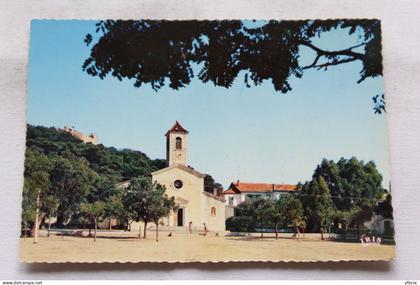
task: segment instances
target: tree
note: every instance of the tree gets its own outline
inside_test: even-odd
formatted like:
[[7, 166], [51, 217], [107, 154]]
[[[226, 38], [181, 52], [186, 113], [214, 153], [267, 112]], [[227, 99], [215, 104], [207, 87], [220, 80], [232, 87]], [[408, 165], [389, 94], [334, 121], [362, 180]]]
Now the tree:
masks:
[[[144, 208], [144, 201], [148, 194], [149, 184], [146, 178], [133, 178], [130, 182], [123, 195], [122, 200], [124, 211], [126, 214], [127, 227], [131, 230], [130, 225], [132, 221], [140, 222], [146, 210]], [[141, 228], [139, 228], [139, 232], [138, 237], [141, 238]], [[145, 222], [144, 234], [146, 234], [146, 228], [147, 222]]]
[[57, 217], [55, 227], [70, 227], [74, 221], [90, 221], [89, 234], [95, 224], [90, 216], [81, 217], [80, 207], [82, 203], [92, 204], [96, 201], [101, 201], [105, 203], [105, 217], [120, 219], [129, 225], [132, 220], [129, 213], [124, 210], [122, 200], [122, 188], [116, 189], [115, 185], [120, 181], [147, 174], [165, 167], [165, 161], [161, 159], [150, 160], [143, 152], [126, 149], [119, 150], [101, 145], [87, 144], [65, 132], [55, 128], [27, 125], [27, 133], [25, 165], [25, 179], [22, 200], [22, 228], [33, 228], [33, 234], [37, 233], [38, 228], [42, 227], [48, 216], [48, 229], [50, 229], [52, 217]]
[[[346, 20], [267, 21], [260, 27], [249, 28], [244, 22], [238, 20], [222, 21], [160, 21], [146, 20], [136, 21], [116, 20], [99, 21], [96, 25], [97, 40], [92, 46], [90, 55], [81, 68], [90, 75], [104, 78], [110, 74], [120, 80], [124, 78], [133, 80], [134, 86], [139, 87], [144, 84], [150, 84], [155, 91], [169, 83], [169, 87], [176, 90], [189, 84], [195, 75], [204, 83], [211, 82], [215, 85], [230, 88], [237, 77], [242, 76], [246, 87], [261, 85], [266, 79], [271, 81], [275, 90], [285, 93], [291, 90], [290, 80], [294, 77], [301, 78], [307, 69], [326, 70], [331, 67], [352, 62], [360, 62], [361, 66], [359, 83], [366, 79], [382, 75], [381, 34], [380, 20], [353, 19]], [[357, 33], [360, 41], [341, 50], [327, 50], [315, 45], [312, 39], [334, 29], [341, 29], [351, 35]], [[303, 66], [299, 61], [300, 54], [304, 48], [312, 51], [314, 55], [313, 63]], [[380, 113], [385, 110], [383, 101], [378, 100], [377, 95], [374, 100], [376, 112]], [[91, 34], [87, 34], [84, 40], [88, 46], [95, 40]], [[195, 71], [194, 66], [198, 66], [199, 72]]]
[[212, 194], [221, 195], [223, 191], [223, 186], [219, 183], [215, 182], [214, 178], [210, 175], [206, 174], [204, 178], [204, 191], [209, 193]]
[[51, 194], [45, 196], [43, 199], [43, 206], [42, 208], [44, 212], [48, 218], [48, 231], [47, 235], [48, 237], [50, 236], [51, 224], [51, 218], [55, 216], [57, 212], [57, 208], [59, 204], [59, 201], [57, 197], [52, 193], [49, 193]]
[[342, 211], [338, 210], [335, 214], [335, 218], [341, 225], [344, 231], [344, 240], [346, 239], [347, 231], [350, 224], [354, 219], [356, 215], [359, 210], [358, 208], [353, 208], [350, 210], [346, 211]]
[[56, 196], [59, 202], [57, 209], [57, 225], [62, 226], [70, 218], [72, 214], [78, 212], [80, 204], [81, 204], [90, 191], [92, 186], [95, 182], [97, 175], [93, 170], [91, 170], [85, 160], [73, 157], [71, 158], [66, 158], [59, 156], [55, 156], [53, 166], [50, 172], [50, 180]]
[[105, 204], [105, 212], [106, 210], [105, 216], [110, 219], [109, 220], [110, 222], [109, 229], [111, 229], [111, 219], [116, 219], [128, 224], [127, 217], [127, 215], [124, 210], [124, 205], [122, 200], [123, 198], [123, 189], [120, 187], [115, 187], [115, 191], [106, 199]]
[[304, 184], [299, 194], [300, 199], [303, 205], [305, 216], [312, 222], [317, 225], [320, 231], [322, 241], [324, 238], [324, 232], [329, 229], [333, 221], [333, 218], [336, 210], [332, 200], [330, 191], [324, 178], [321, 174], [320, 176], [314, 176], [311, 181]]
[[375, 213], [382, 216], [383, 218], [388, 219], [393, 219], [393, 212], [392, 201], [392, 197], [390, 193], [385, 193], [382, 198], [380, 202], [377, 205], [374, 211], [375, 211]]
[[234, 212], [234, 216], [227, 219], [226, 222], [226, 228], [232, 231], [247, 232], [251, 232], [255, 231], [256, 226], [255, 215], [255, 209], [250, 201], [244, 201], [235, 208]]
[[96, 201], [92, 203], [83, 202], [80, 206], [80, 211], [90, 219], [94, 224], [94, 242], [96, 242], [98, 223], [100, 221], [104, 218], [105, 214], [105, 203], [102, 201]]
[[[112, 196], [116, 191], [116, 187], [115, 186], [116, 182], [108, 177], [97, 174], [94, 183], [90, 185], [88, 193], [83, 197], [83, 201], [80, 205], [80, 213], [85, 216], [90, 220], [93, 225], [94, 229], [94, 241], [96, 241], [98, 222], [102, 221], [108, 216], [109, 212], [107, 211], [111, 204], [110, 200]], [[89, 229], [89, 236], [91, 236], [91, 226]]]
[[106, 147], [100, 144], [96, 145], [83, 143], [83, 142], [67, 133], [58, 129], [38, 126], [27, 125], [27, 148], [43, 154], [52, 159], [57, 156], [68, 159], [75, 160], [79, 159], [84, 161], [90, 169], [110, 179], [113, 179], [118, 182], [128, 180], [132, 178], [142, 176], [165, 167], [166, 160], [161, 159], [150, 160], [143, 152], [128, 149], [118, 150], [112, 147]]
[[303, 210], [301, 202], [295, 196], [291, 195], [286, 195], [285, 197], [281, 197], [279, 200], [279, 207], [283, 209], [286, 220], [290, 225], [292, 227], [296, 230], [296, 234], [300, 240], [300, 232], [299, 228], [303, 228], [306, 227], [306, 224]]
[[313, 177], [316, 178], [322, 176], [330, 191], [332, 200], [336, 209], [342, 213], [339, 216], [344, 214], [344, 222], [351, 216], [352, 220], [347, 225], [354, 222], [357, 227], [358, 237], [360, 237], [360, 225], [371, 218], [378, 203], [385, 192], [382, 186], [382, 176], [377, 169], [375, 163], [372, 161], [367, 162], [361, 161], [354, 157], [347, 159], [342, 158], [337, 162], [330, 160], [323, 159], [320, 165], [315, 169]]
[[37, 243], [38, 239], [38, 230], [40, 226], [40, 222], [47, 213], [51, 212], [55, 206], [52, 201], [54, 198], [51, 192], [51, 186], [49, 172], [51, 168], [51, 162], [49, 158], [38, 151], [32, 150], [27, 150], [25, 154], [26, 155], [25, 162], [24, 183], [22, 207], [22, 220], [25, 228], [28, 224], [32, 226], [34, 235], [34, 243]]
[[342, 187], [347, 198], [342, 200], [346, 200], [345, 208], [341, 210], [352, 210], [356, 212], [355, 219], [357, 230], [358, 238], [360, 238], [360, 225], [364, 222], [371, 219], [377, 204], [385, 192], [385, 190], [382, 186], [382, 176], [378, 171], [374, 162], [372, 161], [365, 163], [353, 157], [347, 160], [341, 158], [337, 163], [340, 170], [340, 177], [342, 177]]
[[285, 219], [285, 212], [282, 206], [282, 204], [279, 200], [275, 202], [270, 202], [273, 204], [271, 208], [270, 206], [272, 213], [271, 211], [270, 217], [271, 215], [271, 219], [275, 226], [275, 236], [277, 241], [278, 239], [278, 232], [279, 226]]
[[255, 207], [255, 218], [259, 224], [259, 225], [261, 229], [261, 238], [263, 238], [264, 231], [264, 227], [266, 226], [268, 221], [271, 221], [273, 211], [273, 204], [270, 200], [262, 199], [257, 199], [253, 204], [254, 209]]
[[[141, 221], [144, 223], [144, 232], [143, 237], [146, 238], [147, 232], [147, 224], [154, 221], [155, 222], [165, 215], [169, 215], [166, 212], [173, 208], [174, 199], [168, 198], [164, 195], [165, 190], [164, 186], [156, 183], [152, 183], [151, 179], [147, 177], [133, 178], [124, 194], [123, 203], [126, 211], [130, 213], [130, 217], [138, 222]], [[162, 206], [162, 210], [158, 208]]]
[[169, 216], [170, 212], [177, 209], [177, 205], [175, 203], [175, 198], [173, 197], [169, 198], [165, 193], [165, 187], [159, 184], [155, 184], [151, 191], [150, 196], [150, 200], [149, 204], [151, 215], [151, 220], [155, 223], [156, 227], [156, 234], [155, 238], [158, 242], [158, 232], [159, 222], [161, 218]]

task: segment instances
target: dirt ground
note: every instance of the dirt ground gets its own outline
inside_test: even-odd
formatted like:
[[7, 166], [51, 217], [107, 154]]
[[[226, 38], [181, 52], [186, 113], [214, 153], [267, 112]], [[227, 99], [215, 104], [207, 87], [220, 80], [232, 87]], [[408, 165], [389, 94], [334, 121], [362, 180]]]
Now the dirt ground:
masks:
[[391, 260], [395, 255], [395, 246], [375, 244], [363, 245], [359, 243], [349, 243], [321, 240], [319, 234], [306, 234], [305, 239], [299, 240], [291, 237], [291, 234], [281, 234], [279, 239], [275, 240], [274, 235], [266, 234], [262, 240], [258, 235], [243, 237], [233, 237], [222, 235], [217, 236], [211, 233], [205, 237], [197, 233], [189, 234], [174, 234], [170, 238], [166, 232], [160, 232], [159, 242], [155, 241], [153, 232], [149, 232], [147, 239], [142, 238], [138, 239], [135, 233], [101, 232], [94, 243], [92, 238], [68, 236], [61, 237], [53, 235], [49, 237], [40, 237], [37, 244], [33, 244], [33, 238], [20, 238], [20, 252], [21, 260], [25, 262], [126, 262], [195, 262], [218, 261], [312, 261], [329, 260], [333, 261], [344, 260]]

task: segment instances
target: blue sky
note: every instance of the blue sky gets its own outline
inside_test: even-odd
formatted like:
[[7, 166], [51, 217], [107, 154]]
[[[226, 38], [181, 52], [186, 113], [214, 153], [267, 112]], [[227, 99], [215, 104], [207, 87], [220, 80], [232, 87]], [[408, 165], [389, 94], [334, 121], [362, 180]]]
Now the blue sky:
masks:
[[[150, 158], [165, 158], [164, 133], [178, 120], [189, 132], [189, 164], [198, 170], [210, 174], [226, 187], [232, 181], [279, 183], [295, 183], [309, 180], [316, 166], [324, 158], [336, 160], [353, 156], [366, 161], [374, 160], [384, 178], [383, 186], [388, 188], [389, 178], [388, 151], [385, 115], [374, 115], [372, 96], [383, 93], [383, 78], [368, 79], [357, 85], [361, 68], [359, 61], [331, 68], [327, 71], [307, 70], [302, 79], [291, 79], [292, 91], [286, 94], [274, 91], [273, 85], [269, 81], [257, 87], [246, 88], [241, 75], [230, 89], [216, 87], [211, 83], [204, 84], [196, 79], [187, 87], [176, 91], [166, 87], [155, 93], [148, 85], [136, 89], [130, 81], [119, 81], [112, 77], [101, 79], [87, 75], [81, 68], [90, 51], [83, 41], [85, 34], [95, 32], [95, 21], [32, 21], [31, 30], [27, 117], [28, 124], [60, 127], [73, 126], [83, 132], [97, 134], [102, 144], [119, 148], [129, 148], [144, 151]], [[357, 34], [350, 36], [344, 32], [329, 32], [313, 42], [324, 49], [346, 48], [357, 43]], [[309, 64], [314, 57], [310, 49], [302, 49], [301, 60]]]

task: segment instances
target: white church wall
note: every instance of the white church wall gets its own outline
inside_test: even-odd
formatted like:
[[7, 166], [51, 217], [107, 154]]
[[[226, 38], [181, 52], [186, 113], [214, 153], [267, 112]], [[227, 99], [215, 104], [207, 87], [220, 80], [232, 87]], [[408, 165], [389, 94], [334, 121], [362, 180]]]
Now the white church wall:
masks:
[[235, 206], [230, 206], [226, 205], [225, 208], [225, 220], [233, 216], [234, 216], [235, 212]]
[[[200, 224], [201, 220], [200, 214], [201, 196], [200, 196], [203, 189], [204, 179], [196, 176], [178, 168], [172, 168], [165, 171], [161, 172], [157, 174], [153, 175], [153, 180], [162, 185], [166, 186], [166, 193], [169, 197], [173, 197], [183, 199], [189, 201], [185, 206], [183, 205], [185, 213], [184, 218], [184, 226], [188, 227], [189, 220], [193, 222], [193, 226], [196, 226]], [[175, 187], [174, 182], [179, 179], [182, 183], [182, 187], [178, 189]]]
[[225, 231], [225, 205], [224, 201], [217, 200], [211, 197], [209, 197], [202, 193], [203, 197], [203, 201], [204, 208], [202, 212], [203, 214], [203, 222], [205, 222], [209, 231], [214, 232]]
[[[168, 166], [173, 166], [171, 165], [178, 164], [187, 165], [187, 158], [188, 160], [187, 153], [188, 145], [187, 134], [181, 133], [170, 133], [169, 136], [169, 141], [166, 143], [169, 143], [168, 148]], [[176, 138], [180, 138], [182, 147], [179, 149], [176, 148]]]

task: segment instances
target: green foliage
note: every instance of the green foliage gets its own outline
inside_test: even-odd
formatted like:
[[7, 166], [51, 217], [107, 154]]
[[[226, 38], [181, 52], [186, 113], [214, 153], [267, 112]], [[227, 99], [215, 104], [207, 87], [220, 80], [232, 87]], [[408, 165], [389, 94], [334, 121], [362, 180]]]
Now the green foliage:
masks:
[[156, 187], [153, 187], [150, 197], [150, 202], [149, 206], [151, 213], [152, 220], [157, 226], [160, 219], [169, 215], [171, 211], [177, 209], [174, 197], [169, 198], [165, 193], [165, 188], [157, 183]]
[[256, 230], [256, 228], [265, 229], [274, 227], [277, 235], [279, 227], [283, 226], [295, 228], [298, 227], [305, 227], [305, 223], [303, 213], [303, 209], [300, 201], [292, 195], [285, 195], [285, 196], [276, 201], [268, 199], [259, 199], [251, 203], [251, 202], [246, 201], [238, 205], [235, 210], [235, 215], [226, 220], [226, 228], [231, 231], [246, 232], [252, 232]]
[[[351, 224], [355, 224], [358, 228], [362, 223], [371, 219], [374, 212], [386, 192], [381, 186], [382, 178], [376, 167], [375, 163], [371, 161], [366, 163], [353, 157], [349, 159], [342, 158], [337, 162], [325, 159], [320, 163], [315, 170], [311, 181], [304, 184], [300, 193], [299, 197], [303, 204], [308, 224], [308, 228], [313, 231], [331, 224], [331, 220], [341, 223], [345, 229]], [[392, 213], [392, 206], [389, 204], [386, 211]]]
[[214, 178], [210, 175], [206, 175], [204, 178], [204, 191], [212, 194], [216, 191], [217, 195], [221, 195], [223, 191], [223, 186], [219, 183], [215, 182]]
[[280, 198], [279, 201], [279, 208], [281, 208], [286, 221], [287, 221], [288, 225], [295, 228], [300, 227], [306, 227], [306, 222], [305, 220], [303, 208], [301, 203], [299, 199], [298, 199], [293, 195], [284, 195], [286, 196]]
[[87, 163], [84, 159], [68, 159], [60, 156], [56, 156], [53, 158], [54, 164], [49, 174], [50, 180], [55, 194], [59, 201], [59, 204], [57, 214], [57, 224], [61, 226], [71, 217], [71, 214], [77, 212], [79, 205], [83, 202], [85, 197], [90, 194], [97, 175], [92, 169], [90, 169]]
[[171, 211], [178, 209], [178, 207], [175, 202], [175, 198], [173, 197], [169, 198], [165, 193], [165, 187], [158, 184], [153, 184], [150, 193], [150, 199], [148, 207], [150, 210], [151, 220], [155, 223], [156, 229], [156, 241], [158, 241], [158, 228], [160, 219], [164, 217], [168, 217]]
[[392, 197], [390, 193], [386, 193], [384, 194], [385, 198], [380, 202], [379, 202], [374, 211], [375, 211], [375, 213], [387, 219], [393, 219], [393, 218]]
[[[39, 126], [35, 127], [28, 124], [27, 131], [27, 141], [25, 159], [24, 186], [22, 204], [22, 223], [27, 227], [32, 227], [35, 221], [36, 203], [37, 194], [40, 194], [40, 220], [45, 216], [57, 216], [57, 226], [64, 226], [71, 218], [75, 221], [83, 220], [91, 210], [99, 209], [95, 203], [100, 202], [104, 209], [103, 217], [111, 217], [126, 220], [122, 202], [122, 190], [116, 187], [117, 182], [144, 175], [165, 167], [164, 159], [151, 160], [143, 153], [127, 149], [119, 150], [101, 145], [86, 144], [67, 133], [56, 129]], [[85, 211], [79, 211], [82, 204]]]
[[146, 223], [151, 222], [151, 216], [148, 207], [149, 193], [152, 188], [152, 182], [147, 178], [133, 178], [124, 193], [122, 200], [124, 208], [131, 219], [137, 222], [142, 221]]
[[96, 201], [92, 203], [88, 203], [84, 202], [80, 204], [80, 212], [88, 217], [94, 221], [101, 221], [105, 216], [106, 211], [105, 210], [105, 203], [102, 201]]
[[336, 209], [331, 197], [331, 194], [328, 185], [326, 181], [322, 175], [321, 175], [307, 182], [303, 185], [299, 194], [300, 199], [304, 207], [304, 214], [307, 218], [307, 223], [317, 227], [312, 229], [313, 232], [319, 229], [323, 231], [331, 226], [334, 216]]
[[153, 183], [149, 177], [142, 177], [138, 178], [135, 178], [131, 180], [130, 184], [124, 193], [122, 199], [123, 206], [127, 215], [127, 220], [130, 219], [136, 221], [141, 221], [145, 223], [144, 233], [144, 237], [146, 237], [146, 227], [149, 222], [154, 222], [158, 227], [158, 223], [161, 218], [169, 215], [170, 211], [176, 209], [174, 197], [168, 198], [165, 192], [165, 187], [157, 183]]
[[233, 216], [226, 219], [226, 229], [233, 232], [254, 232], [255, 230], [255, 223], [252, 216]]
[[246, 232], [251, 232], [255, 231], [256, 226], [257, 222], [255, 219], [255, 209], [253, 204], [249, 201], [245, 201], [237, 206], [235, 209], [235, 216], [231, 217], [226, 220], [226, 229], [231, 231]]
[[342, 211], [338, 210], [335, 214], [335, 218], [343, 227], [346, 231], [352, 221], [357, 217], [357, 213], [358, 213], [360, 209], [355, 207], [350, 210], [346, 211]]
[[107, 198], [105, 206], [106, 216], [106, 217], [111, 218], [113, 218], [127, 223], [128, 219], [125, 211], [124, 206], [122, 199], [124, 192], [122, 187], [115, 187], [115, 188], [112, 194]]
[[285, 213], [284, 210], [282, 202], [279, 200], [275, 201], [269, 201], [272, 203], [270, 215], [271, 220], [276, 226], [277, 227], [286, 221]]
[[252, 202], [246, 200], [240, 204], [235, 208], [235, 216], [255, 216], [255, 209], [253, 203], [250, 203]]
[[[272, 215], [274, 211], [274, 206], [271, 200], [261, 199], [257, 200], [253, 202], [253, 207], [255, 210], [255, 218], [260, 228], [263, 229], [269, 225], [270, 222], [271, 224], [272, 219]], [[263, 235], [263, 230], [261, 233], [261, 238]]]
[[49, 177], [49, 172], [52, 167], [52, 161], [46, 156], [35, 150], [27, 150], [26, 155], [24, 177], [24, 183], [22, 201], [22, 223], [28, 227], [32, 227], [35, 221], [37, 204], [36, 206], [37, 195], [40, 195], [40, 208], [43, 213], [52, 213], [57, 206], [56, 200], [52, 194], [52, 186]]
[[[268, 80], [272, 83], [275, 90], [285, 93], [291, 90], [290, 80], [294, 77], [301, 78], [307, 69], [326, 70], [330, 67], [355, 61], [361, 62], [361, 66], [359, 83], [367, 78], [382, 76], [381, 33], [380, 20], [353, 19], [355, 20], [266, 21], [261, 27], [247, 28], [241, 20], [221, 21], [167, 21], [144, 20], [138, 21], [116, 20], [100, 21], [96, 24], [99, 40], [92, 46], [90, 55], [81, 68], [90, 75], [104, 78], [109, 74], [121, 80], [125, 78], [133, 80], [134, 86], [139, 87], [144, 84], [150, 84], [153, 89], [157, 91], [168, 83], [170, 88], [177, 90], [190, 84], [193, 76], [205, 83], [211, 82], [215, 85], [230, 88], [241, 73], [244, 83], [248, 87], [259, 85]], [[360, 34], [358, 43], [340, 50], [322, 49], [314, 45], [314, 39], [329, 31], [342, 29], [350, 35], [356, 33]], [[298, 63], [302, 48], [310, 48], [315, 55], [312, 64], [305, 66]], [[90, 45], [93, 39], [92, 35], [88, 34], [85, 39], [85, 44]], [[201, 69], [195, 73], [193, 68], [197, 64]], [[379, 108], [375, 105], [375, 111]]]
[[111, 177], [118, 181], [128, 180], [134, 177], [142, 176], [165, 167], [165, 160], [161, 159], [150, 160], [143, 152], [126, 149], [118, 150], [112, 147], [106, 147], [100, 144], [96, 145], [88, 143], [83, 143], [78, 139], [65, 132], [52, 128], [48, 128], [40, 126], [35, 126], [27, 125], [27, 141], [26, 145], [28, 149], [37, 150], [41, 153], [49, 156], [54, 155], [71, 159], [84, 159], [92, 170], [104, 176]]
[[244, 202], [236, 207], [234, 216], [226, 219], [226, 226], [228, 230], [250, 232], [254, 231], [258, 228], [267, 229], [274, 228], [277, 236], [278, 228], [284, 226], [295, 229], [299, 232], [299, 228], [308, 228], [310, 232], [321, 230], [321, 238], [326, 230], [340, 223], [345, 233], [350, 225], [357, 225], [360, 234], [360, 224], [371, 219], [374, 212], [386, 218], [392, 218], [391, 196], [381, 187], [382, 178], [373, 162], [365, 163], [354, 158], [348, 159], [341, 158], [337, 163], [324, 159], [314, 172], [312, 180], [298, 185], [300, 190], [295, 194], [282, 195], [279, 200], [262, 199], [252, 202]]
[[91, 203], [84, 202], [80, 204], [80, 213], [83, 215], [94, 224], [94, 241], [96, 241], [98, 222], [102, 221], [105, 217], [106, 213], [106, 206], [104, 202], [99, 200]]

